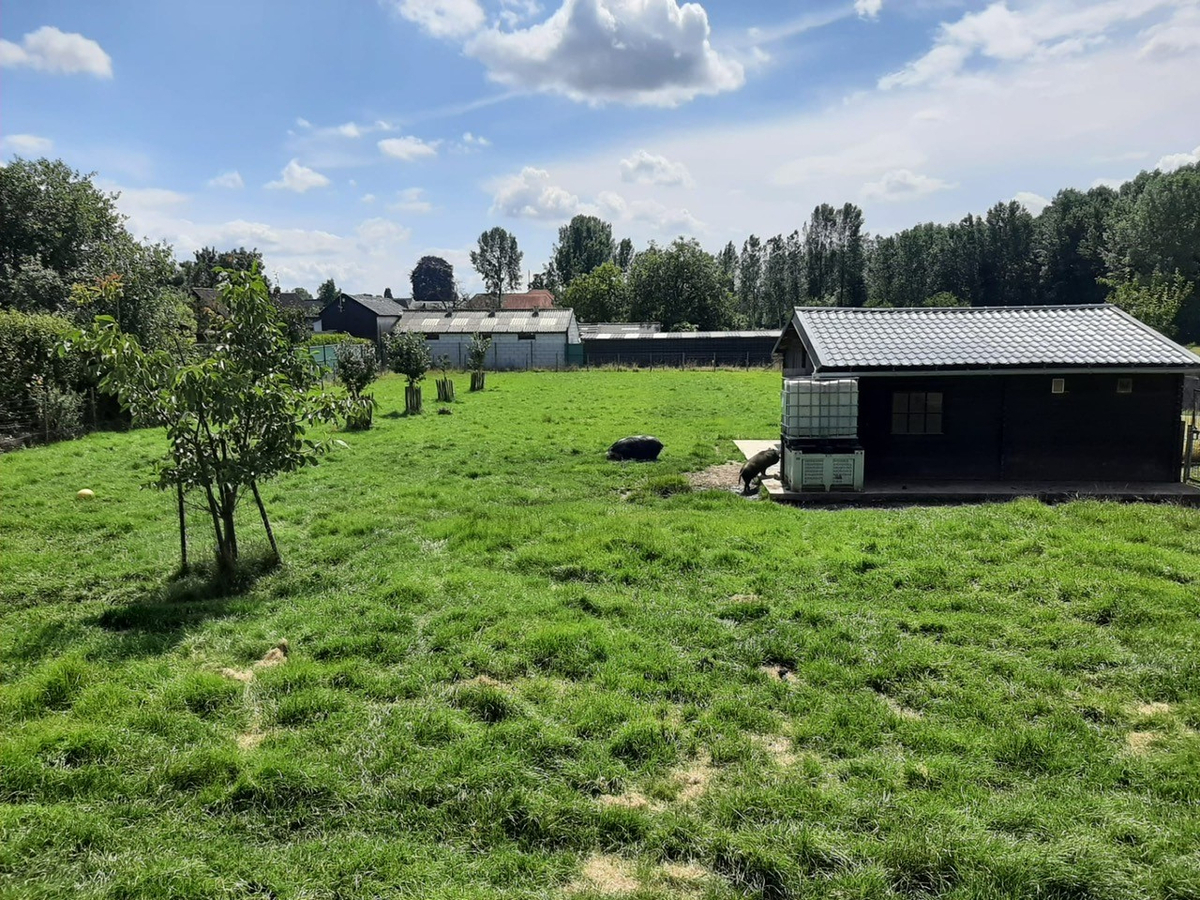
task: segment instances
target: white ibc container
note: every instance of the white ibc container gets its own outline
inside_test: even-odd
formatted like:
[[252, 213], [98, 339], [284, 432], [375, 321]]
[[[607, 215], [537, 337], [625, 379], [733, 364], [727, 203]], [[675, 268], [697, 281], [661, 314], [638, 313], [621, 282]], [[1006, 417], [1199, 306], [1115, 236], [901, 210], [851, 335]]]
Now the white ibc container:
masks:
[[856, 379], [819, 380], [810, 378], [784, 379], [782, 395], [782, 412], [781, 429], [785, 439], [816, 438], [853, 438], [857, 436], [858, 402], [858, 384]]

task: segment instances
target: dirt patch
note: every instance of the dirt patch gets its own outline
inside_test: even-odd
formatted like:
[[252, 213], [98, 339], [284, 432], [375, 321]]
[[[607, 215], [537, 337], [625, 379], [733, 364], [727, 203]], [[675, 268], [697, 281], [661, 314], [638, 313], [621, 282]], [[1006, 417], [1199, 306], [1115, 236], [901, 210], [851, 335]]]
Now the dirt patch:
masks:
[[715, 774], [715, 770], [711, 764], [711, 759], [705, 754], [688, 767], [675, 770], [674, 778], [680, 789], [676, 798], [678, 802], [686, 803], [695, 800], [705, 793], [712, 778]]
[[615, 855], [594, 854], [584, 862], [579, 877], [568, 885], [565, 892], [571, 894], [590, 891], [606, 895], [616, 895], [629, 894], [638, 890], [640, 886], [631, 863]]
[[257, 748], [261, 743], [266, 735], [262, 732], [255, 730], [239, 734], [235, 740], [239, 748], [243, 750], [251, 750]]
[[250, 682], [253, 678], [253, 670], [222, 668], [219, 673], [226, 678], [244, 683]]
[[768, 676], [771, 680], [783, 682], [793, 682], [795, 677], [793, 672], [787, 667], [782, 665], [773, 664], [760, 666], [759, 670]]
[[1146, 755], [1150, 750], [1152, 746], [1158, 739], [1159, 735], [1153, 732], [1137, 731], [1128, 733], [1126, 742], [1128, 751], [1135, 755]]
[[1163, 702], [1154, 702], [1150, 703], [1136, 704], [1130, 707], [1130, 712], [1135, 716], [1141, 718], [1151, 718], [1157, 716], [1170, 714], [1172, 710], [1170, 704]]
[[733, 595], [729, 598], [729, 602], [736, 604], [755, 604], [759, 603], [761, 599], [759, 595], [754, 593], [748, 593], [746, 594], [737, 594]]
[[790, 741], [785, 737], [774, 735], [753, 735], [751, 739], [762, 749], [778, 764], [785, 767], [793, 764], [797, 758], [791, 747]]
[[279, 642], [276, 647], [269, 649], [260, 660], [255, 663], [255, 668], [265, 668], [277, 666], [287, 662], [289, 651], [289, 642], [285, 639]]
[[631, 809], [643, 809], [651, 811], [661, 810], [661, 804], [651, 800], [639, 792], [635, 791], [628, 791], [618, 795], [600, 795], [596, 799], [601, 806], [608, 807], [619, 807]]
[[495, 679], [490, 676], [481, 674], [456, 683], [461, 686], [474, 685], [480, 685], [492, 687], [504, 690], [512, 690], [512, 685]]
[[741, 492], [741, 484], [739, 477], [743, 463], [735, 462], [729, 462], [715, 465], [701, 471], [686, 473], [685, 477], [694, 490], [731, 490]]
[[885, 703], [891, 712], [900, 718], [911, 721], [916, 721], [922, 719], [923, 715], [920, 711], [913, 709], [902, 704], [898, 701], [884, 694], [879, 694], [880, 699]]
[[677, 889], [682, 889], [689, 892], [698, 892], [708, 883], [716, 879], [716, 875], [712, 871], [696, 863], [664, 863], [658, 870], [659, 877], [669, 885]]

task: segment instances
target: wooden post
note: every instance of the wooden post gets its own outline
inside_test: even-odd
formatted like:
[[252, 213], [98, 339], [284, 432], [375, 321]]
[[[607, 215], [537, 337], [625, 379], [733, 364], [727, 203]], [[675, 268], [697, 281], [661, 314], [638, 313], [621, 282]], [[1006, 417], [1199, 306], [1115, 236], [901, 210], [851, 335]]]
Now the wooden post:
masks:
[[420, 384], [406, 386], [405, 392], [406, 408], [406, 413], [410, 415], [420, 414], [422, 411], [422, 394]]
[[482, 391], [485, 387], [485, 372], [482, 370], [471, 372], [471, 377], [470, 390], [473, 392]]

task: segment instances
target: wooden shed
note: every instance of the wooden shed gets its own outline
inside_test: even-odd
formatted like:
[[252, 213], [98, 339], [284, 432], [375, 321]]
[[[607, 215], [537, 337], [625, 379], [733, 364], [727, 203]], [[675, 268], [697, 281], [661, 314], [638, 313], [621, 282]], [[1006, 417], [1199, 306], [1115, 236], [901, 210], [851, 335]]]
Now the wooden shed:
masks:
[[1181, 415], [1184, 376], [1200, 371], [1200, 358], [1112, 305], [981, 308], [796, 308], [775, 349], [783, 358], [784, 377], [857, 380], [857, 447], [863, 452], [865, 481], [968, 482], [1001, 481], [1046, 482], [1164, 483], [1181, 481], [1183, 430]]
[[392, 299], [368, 294], [352, 295], [344, 293], [321, 310], [318, 331], [340, 332], [379, 343], [390, 332], [406, 309], [401, 304]]

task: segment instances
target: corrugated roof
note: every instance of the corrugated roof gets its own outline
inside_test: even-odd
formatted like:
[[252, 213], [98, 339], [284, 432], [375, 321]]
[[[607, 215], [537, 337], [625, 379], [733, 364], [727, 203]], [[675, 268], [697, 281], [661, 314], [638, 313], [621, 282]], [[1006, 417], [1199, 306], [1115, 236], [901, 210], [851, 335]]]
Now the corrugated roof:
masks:
[[793, 323], [811, 350], [817, 372], [832, 371], [1079, 367], [1200, 369], [1200, 358], [1112, 305], [1063, 306], [964, 308], [795, 308]]
[[495, 312], [460, 310], [446, 313], [408, 312], [400, 320], [393, 330], [400, 332], [446, 333], [470, 334], [477, 333], [489, 334], [502, 333], [564, 333], [569, 331], [573, 317], [573, 311], [569, 309], [539, 310], [536, 315], [531, 311], [501, 311]]
[[672, 341], [688, 339], [723, 339], [746, 338], [777, 338], [780, 333], [775, 330], [685, 332], [645, 332], [629, 331], [588, 333], [581, 325], [581, 337], [587, 341], [610, 340], [655, 340]]
[[404, 307], [394, 300], [375, 295], [363, 294], [349, 295], [361, 305], [377, 315], [386, 317], [399, 316], [405, 312]]
[[631, 334], [643, 336], [661, 332], [661, 322], [614, 322], [612, 323], [580, 323], [579, 327], [581, 335], [586, 339], [599, 335], [616, 335]]

